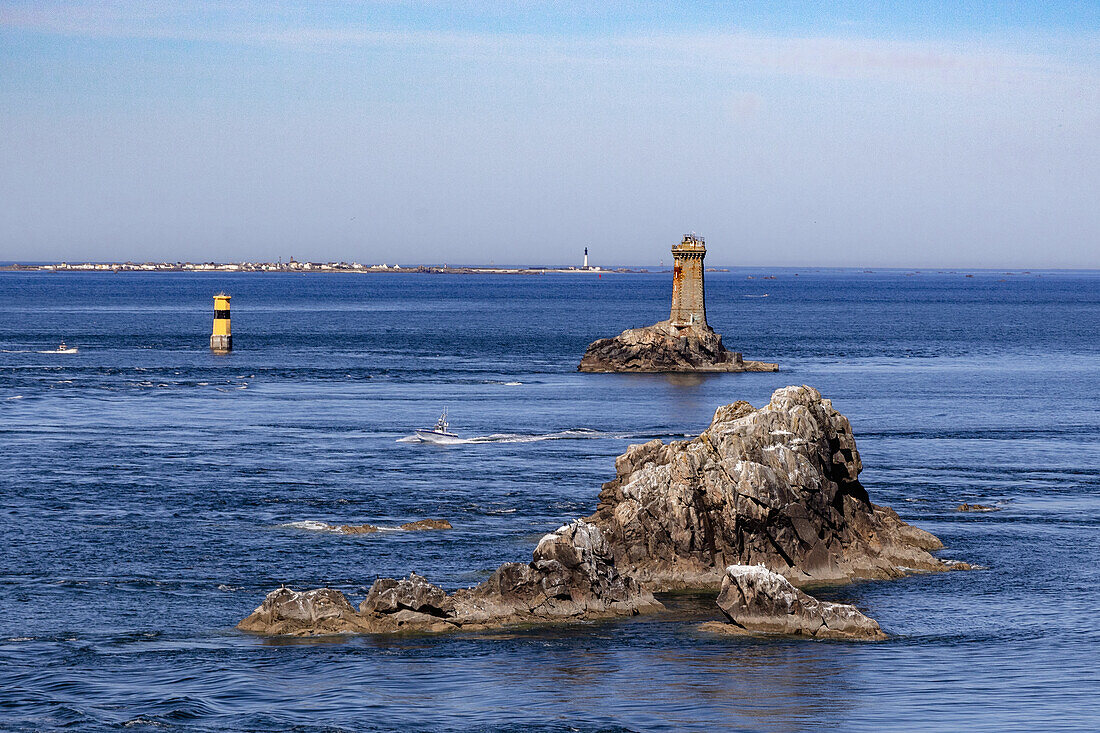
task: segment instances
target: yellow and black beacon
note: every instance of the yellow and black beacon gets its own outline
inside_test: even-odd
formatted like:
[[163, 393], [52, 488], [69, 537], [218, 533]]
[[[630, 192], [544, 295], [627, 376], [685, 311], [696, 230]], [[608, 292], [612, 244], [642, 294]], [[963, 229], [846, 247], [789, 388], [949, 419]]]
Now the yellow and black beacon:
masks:
[[214, 300], [214, 316], [212, 334], [210, 338], [210, 347], [216, 354], [226, 354], [232, 349], [232, 342], [230, 316], [230, 300], [232, 296], [222, 293], [213, 296]]

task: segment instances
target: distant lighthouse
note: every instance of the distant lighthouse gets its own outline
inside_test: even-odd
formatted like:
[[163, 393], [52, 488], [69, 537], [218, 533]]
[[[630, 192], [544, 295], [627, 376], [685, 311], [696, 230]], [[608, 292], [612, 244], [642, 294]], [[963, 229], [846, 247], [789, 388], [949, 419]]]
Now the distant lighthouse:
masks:
[[212, 334], [210, 338], [210, 348], [216, 353], [224, 354], [229, 352], [232, 347], [232, 342], [230, 316], [230, 296], [223, 293], [220, 293], [214, 296], [214, 316]]
[[588, 260], [588, 249], [589, 248], [585, 247], [584, 252], [584, 257], [583, 268], [581, 269], [588, 269], [589, 265]]

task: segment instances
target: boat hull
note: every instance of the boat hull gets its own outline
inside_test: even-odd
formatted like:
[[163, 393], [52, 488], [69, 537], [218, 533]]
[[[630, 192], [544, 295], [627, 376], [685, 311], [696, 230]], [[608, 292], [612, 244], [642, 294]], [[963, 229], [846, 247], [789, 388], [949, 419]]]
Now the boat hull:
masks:
[[415, 436], [423, 442], [438, 443], [452, 443], [460, 440], [459, 435], [430, 430], [415, 430]]

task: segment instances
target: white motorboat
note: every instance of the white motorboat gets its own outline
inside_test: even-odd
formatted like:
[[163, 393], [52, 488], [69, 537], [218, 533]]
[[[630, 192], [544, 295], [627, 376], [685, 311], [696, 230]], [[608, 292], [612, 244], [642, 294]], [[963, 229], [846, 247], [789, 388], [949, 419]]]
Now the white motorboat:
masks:
[[443, 443], [450, 442], [459, 439], [459, 435], [449, 432], [449, 424], [447, 419], [448, 415], [446, 409], [444, 409], [434, 428], [416, 429], [415, 434], [418, 439], [425, 442]]
[[56, 349], [38, 352], [46, 354], [48, 353], [69, 354], [73, 354], [78, 353], [78, 349], [75, 347], [69, 347], [63, 340]]

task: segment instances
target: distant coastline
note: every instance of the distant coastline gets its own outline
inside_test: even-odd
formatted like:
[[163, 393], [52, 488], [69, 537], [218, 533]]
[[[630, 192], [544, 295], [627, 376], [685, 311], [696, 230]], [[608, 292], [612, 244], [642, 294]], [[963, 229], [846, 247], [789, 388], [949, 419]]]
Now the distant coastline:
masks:
[[[354, 262], [302, 262], [291, 260], [287, 262], [194, 263], [188, 262], [141, 262], [103, 262], [24, 264], [16, 263], [0, 265], [0, 271], [36, 272], [175, 272], [246, 273], [360, 273], [365, 274], [386, 273], [469, 274], [564, 274], [647, 273], [652, 270], [625, 267], [605, 268], [598, 266], [526, 266], [522, 267], [425, 265], [408, 266], [381, 264], [368, 265]], [[667, 267], [656, 271], [667, 271]]]
[[[334, 273], [374, 274], [491, 274], [516, 275], [569, 274], [653, 274], [671, 272], [671, 266], [662, 264], [650, 268], [634, 266], [591, 266], [549, 265], [545, 266], [447, 265], [400, 265], [335, 262], [299, 262], [294, 260], [287, 262], [192, 263], [188, 262], [100, 262], [62, 263], [0, 261], [0, 272], [46, 272], [50, 273], [119, 272], [212, 273], [222, 274], [259, 273], [329, 274]], [[747, 275], [748, 279], [774, 280], [777, 275], [793, 275], [830, 272], [856, 274], [930, 275], [999, 276], [1100, 275], [1100, 268], [1037, 268], [1025, 269], [924, 267], [920, 268], [837, 266], [715, 266], [704, 269], [709, 273], [724, 273], [735, 272]]]

